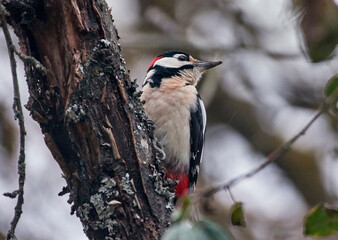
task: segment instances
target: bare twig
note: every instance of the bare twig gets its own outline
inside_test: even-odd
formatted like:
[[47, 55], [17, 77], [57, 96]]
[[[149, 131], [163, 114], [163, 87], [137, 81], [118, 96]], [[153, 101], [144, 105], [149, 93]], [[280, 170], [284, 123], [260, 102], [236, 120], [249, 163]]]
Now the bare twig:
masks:
[[20, 218], [22, 213], [22, 206], [24, 202], [24, 194], [25, 172], [25, 133], [24, 118], [22, 110], [18, 81], [16, 70], [16, 63], [14, 55], [15, 51], [15, 48], [10, 35], [6, 21], [5, 16], [8, 14], [1, 2], [0, 5], [0, 20], [6, 41], [7, 46], [9, 55], [13, 80], [14, 96], [13, 109], [16, 120], [17, 118], [20, 130], [20, 149], [18, 163], [19, 185], [19, 189], [14, 191], [11, 193], [6, 193], [3, 195], [8, 196], [13, 198], [17, 196], [18, 197], [16, 206], [15, 207], [15, 213], [13, 218], [11, 222], [11, 226], [7, 234], [7, 240], [15, 238], [15, 229]]
[[301, 136], [305, 134], [308, 129], [318, 118], [322, 113], [326, 111], [326, 107], [323, 105], [317, 112], [303, 128], [300, 132], [299, 132], [293, 137], [266, 157], [264, 162], [255, 168], [233, 179], [228, 182], [220, 184], [214, 187], [212, 187], [204, 191], [196, 192], [196, 196], [203, 197], [208, 197], [218, 192], [219, 191], [229, 189], [239, 182], [247, 178], [250, 178], [270, 164], [274, 162], [280, 158]]
[[235, 204], [236, 201], [233, 195], [229, 186], [228, 185], [227, 189], [231, 198], [231, 199]]
[[16, 49], [13, 44], [13, 50], [18, 57], [20, 58], [23, 63], [34, 66], [35, 68], [45, 75], [47, 75], [47, 69], [35, 58], [34, 57], [25, 55]]

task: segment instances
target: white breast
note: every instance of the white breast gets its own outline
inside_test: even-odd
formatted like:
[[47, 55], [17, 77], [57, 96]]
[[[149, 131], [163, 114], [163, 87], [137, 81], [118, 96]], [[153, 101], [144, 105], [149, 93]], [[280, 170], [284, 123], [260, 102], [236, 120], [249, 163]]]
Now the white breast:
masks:
[[156, 126], [155, 133], [156, 136], [163, 146], [167, 156], [166, 161], [167, 167], [178, 174], [184, 172], [188, 172], [190, 157], [190, 110], [195, 104], [197, 100], [197, 92], [194, 86], [183, 86], [182, 84], [168, 83], [164, 80], [162, 83], [161, 88], [150, 88], [149, 83], [144, 87], [141, 99], [146, 101], [144, 108], [150, 119], [155, 122]]

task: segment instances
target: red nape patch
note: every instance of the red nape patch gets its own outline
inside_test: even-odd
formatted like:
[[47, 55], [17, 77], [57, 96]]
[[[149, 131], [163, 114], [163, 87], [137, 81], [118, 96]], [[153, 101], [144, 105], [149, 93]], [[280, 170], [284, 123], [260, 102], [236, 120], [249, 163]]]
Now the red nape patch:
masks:
[[156, 61], [164, 57], [160, 56], [157, 56], [159, 57], [154, 58], [152, 62], [148, 68], [148, 70], [154, 65]]
[[169, 178], [173, 180], [179, 180], [179, 182], [174, 188], [176, 191], [176, 195], [179, 199], [180, 198], [188, 194], [189, 184], [189, 176], [186, 174], [179, 176], [173, 174], [167, 171], [165, 171], [166, 175], [165, 178]]

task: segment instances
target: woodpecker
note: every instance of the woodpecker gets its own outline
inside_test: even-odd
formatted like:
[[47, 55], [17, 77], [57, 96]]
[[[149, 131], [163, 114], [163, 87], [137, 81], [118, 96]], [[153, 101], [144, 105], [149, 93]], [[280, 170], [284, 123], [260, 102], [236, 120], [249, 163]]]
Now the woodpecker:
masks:
[[196, 183], [199, 172], [199, 166], [202, 160], [203, 149], [206, 124], [206, 111], [202, 100], [197, 91], [196, 86], [205, 71], [222, 63], [222, 61], [202, 61], [195, 59], [190, 55], [182, 51], [169, 51], [155, 57], [148, 68], [146, 77], [142, 86], [142, 90], [141, 99], [144, 103], [144, 109], [150, 120], [155, 123], [155, 136], [163, 147], [166, 157], [164, 161], [165, 165], [166, 178], [180, 181], [175, 187], [177, 197], [179, 198], [193, 191]]

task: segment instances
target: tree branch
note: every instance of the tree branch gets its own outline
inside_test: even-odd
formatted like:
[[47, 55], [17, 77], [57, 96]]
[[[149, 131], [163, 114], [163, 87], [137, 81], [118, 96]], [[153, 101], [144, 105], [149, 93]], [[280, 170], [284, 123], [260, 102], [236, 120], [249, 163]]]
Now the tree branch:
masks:
[[206, 190], [197, 192], [194, 195], [198, 197], [202, 197], [206, 198], [222, 190], [228, 190], [236, 184], [245, 179], [249, 178], [253, 176], [259, 172], [272, 163], [278, 160], [285, 152], [289, 150], [292, 145], [303, 135], [304, 135], [309, 128], [327, 109], [324, 103], [322, 106], [310, 120], [299, 132], [280, 147], [271, 153], [266, 157], [264, 162], [255, 168], [225, 183], [220, 184], [214, 187], [211, 187]]
[[39, 123], [45, 142], [61, 169], [67, 184], [60, 194], [69, 193], [69, 201], [71, 205], [71, 213], [75, 213], [80, 218], [85, 232], [89, 239], [159, 239], [170, 223], [171, 206], [174, 195], [172, 186], [163, 180], [164, 172], [157, 152], [153, 146], [152, 131], [137, 95], [135, 83], [130, 81], [120, 45], [118, 41], [119, 37], [108, 8], [104, 0], [51, 1], [47, 0], [1, 0], [10, 14], [6, 19], [13, 27], [19, 39], [22, 53], [17, 54], [24, 61], [30, 98], [26, 106], [34, 120]]
[[13, 82], [14, 94], [13, 109], [15, 117], [18, 121], [20, 132], [20, 148], [18, 162], [18, 167], [19, 181], [18, 179], [19, 186], [18, 190], [14, 191], [11, 193], [6, 193], [3, 195], [13, 198], [17, 196], [17, 202], [15, 208], [15, 213], [10, 225], [11, 226], [7, 234], [7, 240], [15, 238], [15, 230], [22, 213], [22, 206], [24, 202], [24, 197], [25, 171], [25, 134], [26, 134], [24, 122], [24, 118], [21, 103], [19, 87], [16, 69], [16, 63], [14, 54], [16, 50], [12, 41], [5, 18], [8, 14], [1, 2], [0, 3], [0, 18], [1, 24], [4, 34], [6, 41], [8, 52], [10, 60]]

